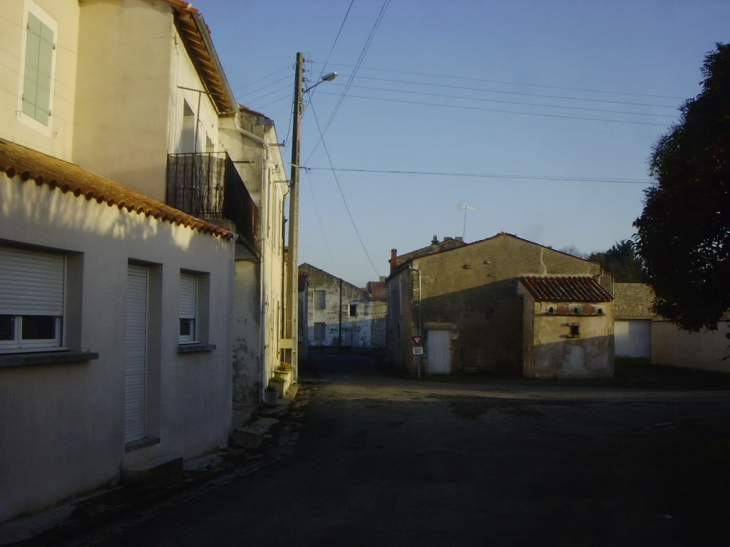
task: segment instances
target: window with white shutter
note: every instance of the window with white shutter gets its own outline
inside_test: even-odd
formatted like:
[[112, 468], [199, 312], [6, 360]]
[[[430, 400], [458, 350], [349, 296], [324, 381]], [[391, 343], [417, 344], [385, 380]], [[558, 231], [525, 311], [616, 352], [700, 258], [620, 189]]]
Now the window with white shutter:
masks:
[[65, 255], [18, 248], [0, 246], [0, 338], [0, 353], [39, 351], [62, 349], [62, 334], [65, 298], [66, 270]]
[[179, 299], [179, 344], [189, 344], [198, 342], [197, 331], [198, 299], [198, 275], [181, 272], [180, 278]]

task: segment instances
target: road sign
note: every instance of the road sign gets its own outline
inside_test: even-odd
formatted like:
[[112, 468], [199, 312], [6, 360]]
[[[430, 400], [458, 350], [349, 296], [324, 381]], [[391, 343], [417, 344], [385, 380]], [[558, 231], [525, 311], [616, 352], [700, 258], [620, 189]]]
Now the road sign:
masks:
[[423, 355], [424, 353], [424, 348], [420, 346], [419, 346], [412, 348], [413, 352], [413, 355]]
[[423, 336], [413, 336], [412, 339], [415, 345], [417, 346], [421, 346], [423, 340]]

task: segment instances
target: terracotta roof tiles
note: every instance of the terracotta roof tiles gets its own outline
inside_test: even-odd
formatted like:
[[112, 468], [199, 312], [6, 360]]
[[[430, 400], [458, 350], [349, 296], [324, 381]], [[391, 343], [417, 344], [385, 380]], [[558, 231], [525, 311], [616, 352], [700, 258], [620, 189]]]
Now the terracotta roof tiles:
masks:
[[585, 302], [589, 303], [608, 302], [614, 299], [593, 277], [585, 276], [520, 276], [520, 281], [535, 299], [540, 302]]
[[84, 197], [88, 200], [94, 199], [98, 202], [155, 218], [160, 220], [185, 226], [201, 232], [225, 238], [232, 238], [233, 234], [227, 230], [176, 209], [73, 164], [0, 138], [0, 170], [6, 173], [9, 178], [18, 177], [23, 180], [34, 180], [37, 185], [45, 185], [52, 189], [58, 189], [65, 193], [71, 192], [76, 197]]

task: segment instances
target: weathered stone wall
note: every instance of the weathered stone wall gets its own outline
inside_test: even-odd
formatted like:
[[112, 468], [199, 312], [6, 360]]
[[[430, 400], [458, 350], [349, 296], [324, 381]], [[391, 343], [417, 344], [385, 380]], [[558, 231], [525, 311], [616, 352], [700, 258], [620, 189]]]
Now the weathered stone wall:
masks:
[[[611, 293], [613, 284], [611, 274], [603, 274], [600, 265], [506, 234], [500, 234], [492, 238], [414, 260], [410, 265], [420, 271], [420, 296], [417, 272], [413, 274], [412, 289], [404, 300], [404, 308], [421, 308], [420, 320], [424, 323], [448, 323], [457, 325], [457, 332], [452, 343], [452, 371], [479, 370], [518, 375], [522, 373], [522, 301], [517, 292], [518, 277], [522, 275], [592, 275]], [[400, 332], [400, 338], [391, 343], [400, 346], [400, 355], [411, 351], [412, 343], [410, 337], [416, 333], [417, 323], [409, 334]], [[389, 291], [396, 289], [395, 283], [404, 276], [402, 270], [389, 278]], [[388, 332], [389, 336], [399, 334], [395, 317]], [[399, 323], [401, 328], [410, 324], [403, 315]], [[399, 352], [388, 350], [392, 359], [397, 358]], [[393, 314], [393, 299], [388, 313]]]

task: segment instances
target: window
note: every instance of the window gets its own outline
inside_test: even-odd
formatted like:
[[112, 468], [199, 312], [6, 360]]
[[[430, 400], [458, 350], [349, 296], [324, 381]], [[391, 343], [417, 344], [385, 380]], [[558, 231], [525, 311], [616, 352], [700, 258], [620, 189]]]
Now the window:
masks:
[[38, 351], [47, 351], [55, 349], [62, 349], [62, 334], [64, 310], [66, 264], [65, 255], [0, 246], [0, 331], [0, 353]]
[[50, 125], [52, 101], [52, 89], [55, 54], [55, 38], [57, 27], [54, 21], [35, 6], [33, 12], [28, 12], [27, 17], [21, 103], [21, 113], [46, 127]]
[[349, 316], [352, 317], [357, 317], [357, 304], [350, 304], [349, 307]]
[[580, 326], [576, 324], [573, 324], [569, 325], [570, 332], [569, 336], [573, 338], [580, 337]]
[[315, 290], [315, 309], [326, 309], [326, 291], [322, 290]]
[[180, 278], [179, 301], [179, 344], [185, 344], [196, 343], [198, 340], [197, 336], [198, 292], [198, 275], [187, 273], [181, 273]]
[[321, 345], [325, 343], [325, 322], [314, 322], [314, 339], [315, 345]]

